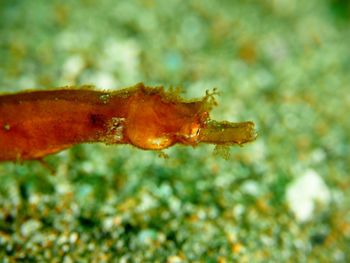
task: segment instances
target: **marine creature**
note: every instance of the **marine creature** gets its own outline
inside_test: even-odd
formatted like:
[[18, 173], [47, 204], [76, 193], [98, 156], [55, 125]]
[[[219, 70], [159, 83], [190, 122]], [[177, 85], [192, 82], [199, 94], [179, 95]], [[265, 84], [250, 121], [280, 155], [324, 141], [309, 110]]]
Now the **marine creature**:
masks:
[[161, 87], [147, 87], [142, 82], [132, 87], [111, 92], [94, 90], [90, 87], [84, 86], [79, 88], [69, 87], [55, 90], [39, 91], [30, 91], [13, 94], [0, 95], [0, 161], [10, 161], [35, 160], [60, 151], [76, 144], [84, 143], [101, 142], [108, 144], [130, 144], [138, 148], [146, 150], [161, 150], [176, 144], [181, 144], [195, 146], [201, 143], [207, 143], [219, 145], [240, 145], [254, 140], [256, 136], [253, 122], [232, 123], [227, 121], [219, 122], [209, 119], [209, 112], [215, 104], [214, 93], [207, 92], [206, 96], [199, 100], [182, 100], [175, 91], [166, 91]]

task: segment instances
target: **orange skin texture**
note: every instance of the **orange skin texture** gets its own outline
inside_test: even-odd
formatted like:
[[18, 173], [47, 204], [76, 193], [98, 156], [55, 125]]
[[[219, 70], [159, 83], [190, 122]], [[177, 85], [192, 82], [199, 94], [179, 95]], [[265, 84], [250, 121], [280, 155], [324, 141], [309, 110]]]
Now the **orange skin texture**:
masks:
[[[252, 132], [253, 127], [251, 122], [237, 129], [235, 124], [227, 123], [209, 123], [208, 105], [208, 95], [201, 100], [193, 101], [184, 101], [171, 92], [166, 92], [160, 87], [156, 88], [146, 87], [141, 83], [129, 88], [113, 92], [106, 92], [87, 89], [63, 89], [47, 91], [34, 91], [0, 96], [0, 161], [10, 161], [39, 159], [47, 155], [52, 154], [77, 144], [89, 142], [103, 142], [107, 144], [130, 144], [144, 150], [160, 150], [171, 146], [177, 143], [194, 146], [201, 142], [220, 144], [241, 144], [252, 140], [256, 137]], [[224, 136], [219, 135], [225, 130], [229, 131], [231, 126], [231, 131]]]

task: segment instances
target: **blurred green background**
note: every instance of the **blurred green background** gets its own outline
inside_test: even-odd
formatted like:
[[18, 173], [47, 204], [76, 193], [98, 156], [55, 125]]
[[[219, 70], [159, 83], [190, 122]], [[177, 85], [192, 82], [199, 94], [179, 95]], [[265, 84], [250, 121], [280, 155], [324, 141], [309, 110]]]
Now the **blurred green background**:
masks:
[[110, 262], [350, 262], [350, 179], [349, 175], [350, 47], [350, 5], [348, 0], [272, 0], [217, 1], [145, 0], [114, 1], [110, 0], [50, 1], [0, 0], [0, 92], [5, 93], [31, 89], [44, 89], [69, 85], [93, 84], [100, 89], [115, 89], [133, 85], [141, 81], [148, 85], [180, 86], [185, 91], [184, 98], [199, 98], [216, 86], [222, 94], [218, 98], [219, 106], [212, 111], [212, 119], [235, 121], [253, 120], [260, 135], [255, 142], [246, 146], [232, 148], [230, 158], [226, 161], [213, 153], [214, 146], [201, 145], [196, 148], [177, 146], [165, 151], [169, 159], [160, 158], [158, 152], [142, 151], [128, 146], [80, 145], [45, 159], [56, 171], [55, 177], [39, 162], [0, 163], [0, 257], [3, 262]]

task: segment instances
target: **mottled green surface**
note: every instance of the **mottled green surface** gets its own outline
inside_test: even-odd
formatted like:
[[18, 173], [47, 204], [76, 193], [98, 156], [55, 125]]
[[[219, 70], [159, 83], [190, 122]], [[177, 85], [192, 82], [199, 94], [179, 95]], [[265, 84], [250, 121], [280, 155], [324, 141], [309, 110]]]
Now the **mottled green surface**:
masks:
[[152, 0], [114, 1], [110, 0], [52, 1], [0, 1], [0, 92], [14, 92], [29, 88], [40, 89], [75, 84], [92, 84], [105, 89], [129, 86], [141, 81], [149, 85], [182, 86], [186, 97], [199, 97], [214, 86], [220, 89], [219, 106], [211, 113], [214, 119], [235, 121], [252, 120], [257, 123], [259, 139], [250, 145], [231, 149], [230, 161], [212, 154], [214, 147], [205, 145], [194, 148], [177, 146], [166, 151], [170, 158], [160, 158], [156, 152], [142, 151], [126, 146], [82, 145], [47, 158], [47, 162], [57, 170], [56, 176], [51, 176], [46, 168], [35, 162], [0, 164], [0, 257], [3, 262], [104, 262], [108, 261], [135, 262], [350, 262], [350, 152], [349, 148], [350, 74], [350, 8], [347, 0], [314, 0], [306, 1], [284, 0], [208, 1]]

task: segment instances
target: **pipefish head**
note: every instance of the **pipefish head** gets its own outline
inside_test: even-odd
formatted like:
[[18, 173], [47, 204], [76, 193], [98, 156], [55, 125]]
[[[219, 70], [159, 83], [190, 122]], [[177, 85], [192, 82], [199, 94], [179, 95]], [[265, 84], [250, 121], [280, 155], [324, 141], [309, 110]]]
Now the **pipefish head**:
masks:
[[217, 104], [215, 97], [219, 93], [215, 87], [212, 91], [206, 90], [206, 95], [200, 100], [198, 100], [184, 104], [185, 112], [184, 116], [186, 116], [178, 133], [177, 134], [177, 140], [184, 144], [188, 144], [193, 146], [197, 145], [200, 141], [200, 136], [201, 130], [205, 127], [207, 122], [209, 119], [209, 113]]
[[199, 133], [201, 127], [208, 115], [208, 114], [203, 108], [203, 101], [185, 102], [173, 97], [169, 98], [163, 91], [155, 92], [152, 89], [152, 92], [140, 92], [130, 103], [127, 121], [127, 135], [130, 143], [137, 147], [144, 149], [158, 150], [166, 148], [176, 143], [195, 145], [198, 143]]
[[200, 136], [201, 130], [205, 125], [206, 121], [209, 117], [209, 113], [205, 111], [198, 111], [194, 116], [193, 114], [192, 118], [189, 118], [184, 122], [179, 131], [176, 135], [178, 141], [184, 144], [192, 145], [193, 146], [197, 145], [200, 141]]

